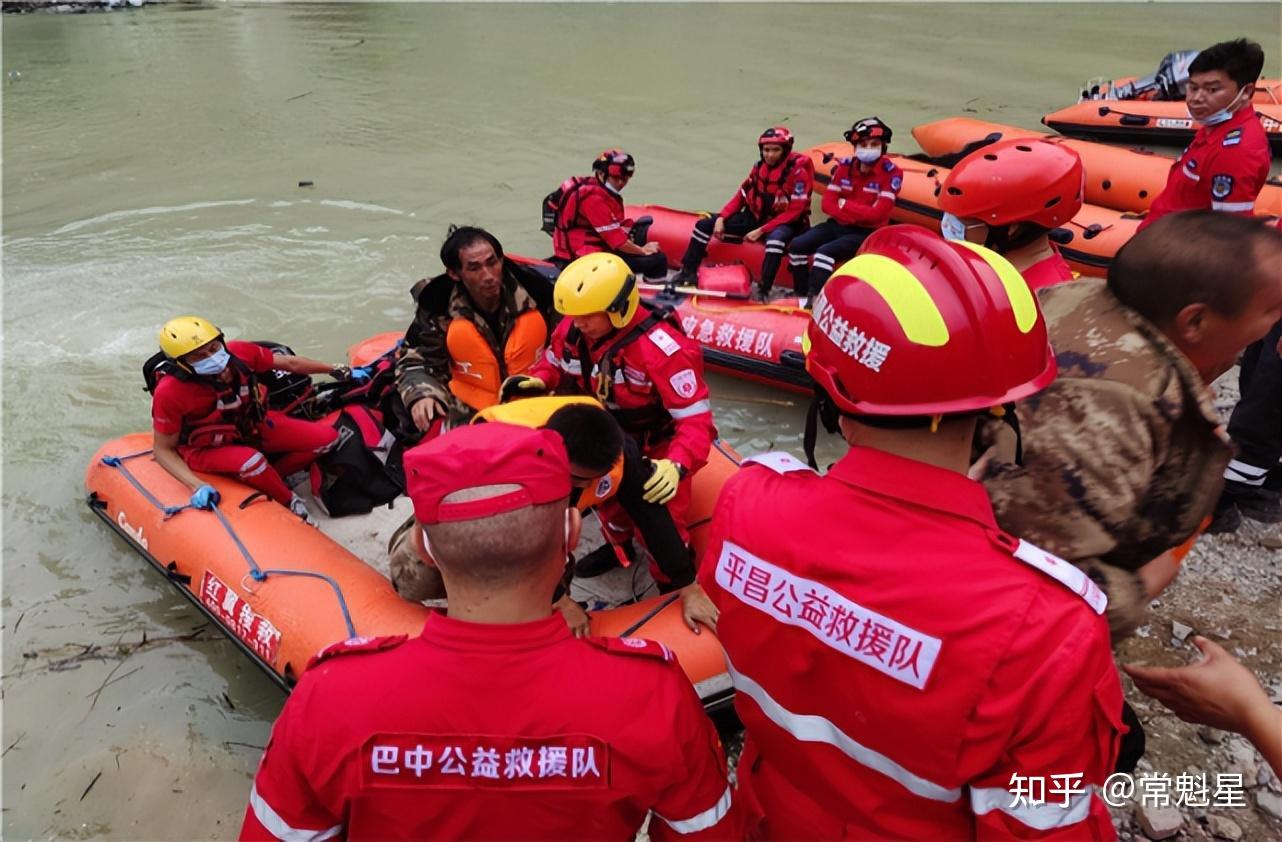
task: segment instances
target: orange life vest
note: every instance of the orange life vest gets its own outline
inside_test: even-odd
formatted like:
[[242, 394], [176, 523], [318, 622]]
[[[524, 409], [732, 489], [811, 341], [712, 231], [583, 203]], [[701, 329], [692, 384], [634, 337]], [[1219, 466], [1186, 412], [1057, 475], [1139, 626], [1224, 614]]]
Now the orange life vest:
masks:
[[481, 410], [497, 403], [501, 383], [508, 376], [523, 373], [536, 362], [547, 339], [547, 326], [538, 310], [529, 310], [519, 314], [504, 346], [502, 358], [497, 358], [493, 349], [472, 320], [461, 318], [453, 319], [447, 331], [446, 344], [450, 359], [451, 378], [449, 384], [450, 391], [460, 400], [474, 409]]

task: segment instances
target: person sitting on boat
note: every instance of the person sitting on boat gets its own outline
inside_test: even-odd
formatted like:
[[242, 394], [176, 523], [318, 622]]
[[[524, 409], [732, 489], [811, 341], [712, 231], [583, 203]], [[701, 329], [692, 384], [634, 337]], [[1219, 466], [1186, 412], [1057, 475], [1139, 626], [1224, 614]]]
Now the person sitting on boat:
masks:
[[[525, 375], [513, 378], [507, 386], [515, 392], [551, 391], [595, 396], [605, 404], [628, 435], [634, 438], [652, 466], [643, 488], [645, 501], [666, 504], [688, 544], [685, 516], [690, 502], [692, 474], [706, 463], [716, 432], [699, 346], [687, 336], [668, 310], [652, 310], [641, 304], [635, 275], [617, 255], [600, 253], [579, 258], [562, 272], [554, 288], [555, 307], [565, 317], [553, 333], [546, 355]], [[607, 528], [615, 528], [621, 543], [628, 530], [622, 510], [612, 504], [598, 512]]]
[[417, 432], [423, 434], [447, 420], [464, 423], [473, 413], [497, 402], [502, 379], [526, 370], [540, 357], [548, 335], [547, 313], [551, 311], [551, 286], [541, 275], [505, 257], [499, 239], [481, 227], [451, 227], [439, 253], [446, 273], [417, 282], [410, 292], [416, 303], [415, 319], [406, 332], [405, 346], [396, 363], [397, 390]]
[[834, 268], [853, 256], [868, 235], [888, 222], [903, 182], [903, 171], [885, 154], [893, 134], [889, 126], [876, 117], [860, 119], [843, 136], [853, 146], [854, 156], [840, 159], [823, 196], [821, 208], [830, 218], [793, 239], [788, 249], [794, 291], [799, 298], [817, 295]]
[[794, 151], [794, 137], [786, 127], [777, 126], [765, 130], [758, 139], [760, 156], [735, 194], [716, 215], [701, 219], [695, 225], [675, 285], [697, 285], [698, 266], [705, 257], [711, 239], [739, 239], [749, 242], [765, 241], [765, 254], [758, 283], [758, 295], [764, 299], [768, 297], [787, 246], [794, 236], [808, 228], [815, 167], [808, 156]]
[[186, 315], [169, 320], [160, 330], [159, 345], [170, 364], [160, 374], [151, 400], [155, 459], [165, 470], [194, 490], [190, 505], [204, 509], [219, 501], [219, 492], [193, 471], [231, 475], [311, 522], [305, 503], [282, 478], [305, 469], [337, 443], [338, 431], [329, 424], [298, 419], [267, 407], [266, 390], [256, 376], [275, 370], [307, 375], [325, 373], [340, 379], [352, 376], [352, 370], [304, 357], [279, 354], [253, 342], [227, 341], [221, 331], [206, 319]]
[[1146, 227], [1170, 212], [1204, 209], [1246, 215], [1253, 214], [1255, 201], [1269, 176], [1271, 156], [1267, 135], [1251, 102], [1263, 67], [1264, 53], [1259, 44], [1242, 38], [1216, 44], [1200, 52], [1190, 65], [1186, 101], [1190, 116], [1199, 126], [1193, 140], [1171, 166], [1166, 185], [1154, 201], [1139, 229]]
[[1066, 146], [1047, 139], [1013, 139], [999, 141], [970, 153], [945, 177], [939, 197], [939, 207], [944, 213], [940, 228], [947, 239], [972, 241], [999, 252], [1016, 267], [1033, 290], [1074, 279], [1074, 274], [1049, 237], [1050, 230], [1067, 224], [1083, 206], [1084, 170], [1079, 154]]
[[[700, 622], [715, 630], [716, 610], [696, 583], [692, 556], [666, 507], [643, 500], [643, 484], [652, 471], [633, 440], [625, 436], [614, 417], [594, 398], [583, 396], [545, 396], [492, 405], [476, 414], [473, 423], [498, 422], [552, 430], [560, 435], [569, 456], [573, 483], [572, 504], [584, 513], [615, 497], [637, 528], [666, 581], [663, 591], [680, 590], [684, 617], [695, 633]], [[391, 581], [399, 594], [414, 601], [446, 598], [443, 580], [426, 555], [412, 517], [393, 536], [389, 544]], [[617, 552], [628, 552], [610, 543], [610, 532], [605, 530], [606, 544], [581, 559], [572, 572], [580, 579], [598, 571], [591, 567], [604, 556], [613, 562]], [[588, 616], [568, 593], [557, 596], [557, 606], [578, 635], [587, 634]], [[654, 579], [642, 579], [643, 592], [630, 595], [635, 599], [653, 595]]]
[[[983, 486], [967, 477], [972, 433], [977, 420], [1005, 401], [1038, 393], [1055, 378], [1056, 363], [1035, 298], [1006, 260], [990, 250], [947, 241], [920, 226], [898, 225], [874, 233], [856, 258], [841, 266], [816, 299], [807, 332], [807, 368], [831, 403], [850, 452], [821, 477], [787, 453], [752, 458], [723, 486], [699, 576], [722, 611], [718, 631], [736, 688], [735, 705], [747, 733], [738, 773], [741, 790], [765, 812], [759, 839], [1113, 839], [1109, 810], [1095, 790], [1115, 768], [1122, 690], [1111, 655], [1102, 595], [1085, 574], [998, 529]], [[1082, 784], [1055, 804], [1015, 799], [1016, 777], [1054, 775], [1071, 768]], [[779, 523], [778, 512], [807, 512], [804, 530]]]
[[635, 161], [631, 155], [618, 149], [608, 149], [592, 163], [593, 175], [568, 179], [559, 188], [560, 197], [552, 233], [554, 250], [553, 261], [563, 267], [583, 255], [600, 252], [615, 253], [633, 270], [651, 279], [661, 279], [667, 276], [667, 263], [658, 243], [637, 244], [629, 238], [631, 222], [625, 218], [621, 191], [627, 186], [635, 171]]
[[649, 837], [657, 842], [743, 839], [748, 814], [730, 783], [718, 735], [685, 673], [667, 646], [648, 640], [574, 636], [549, 606], [569, 553], [577, 543], [582, 521], [571, 506], [570, 460], [556, 433], [494, 422], [460, 428], [410, 449], [405, 456], [408, 492], [450, 596], [449, 614], [432, 612], [418, 637], [356, 637], [330, 646], [311, 661], [282, 710], [256, 772], [240, 835], [241, 840], [368, 839], [507, 840], [632, 839], [650, 814]]

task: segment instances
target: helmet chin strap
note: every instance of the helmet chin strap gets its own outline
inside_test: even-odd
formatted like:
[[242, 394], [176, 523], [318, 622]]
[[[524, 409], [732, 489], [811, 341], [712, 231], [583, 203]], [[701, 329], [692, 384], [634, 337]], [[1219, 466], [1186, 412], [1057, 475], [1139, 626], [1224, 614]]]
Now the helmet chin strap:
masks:
[[819, 423], [822, 422], [824, 429], [830, 434], [837, 434], [840, 430], [838, 409], [828, 394], [816, 384], [814, 397], [808, 409], [803, 437], [803, 446], [808, 465], [817, 472], [818, 468], [815, 456]]

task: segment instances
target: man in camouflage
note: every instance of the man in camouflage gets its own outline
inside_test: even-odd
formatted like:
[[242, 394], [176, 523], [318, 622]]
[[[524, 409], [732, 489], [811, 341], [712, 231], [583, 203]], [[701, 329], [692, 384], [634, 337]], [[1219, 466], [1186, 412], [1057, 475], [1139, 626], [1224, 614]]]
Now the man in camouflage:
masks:
[[480, 228], [463, 227], [451, 230], [440, 252], [447, 273], [418, 281], [410, 291], [417, 305], [415, 318], [406, 333], [404, 350], [396, 365], [397, 390], [419, 433], [426, 433], [438, 419], [448, 419], [452, 425], [467, 421], [481, 407], [467, 402], [451, 385], [452, 373], [461, 361], [466, 369], [474, 360], [454, 360], [446, 340], [456, 319], [471, 323], [487, 345], [490, 356], [500, 361], [526, 313], [540, 314], [546, 324], [551, 308], [551, 284], [539, 274], [504, 257], [501, 245], [490, 233]]
[[1179, 564], [1170, 551], [1192, 537], [1216, 505], [1232, 450], [1221, 418], [1214, 408], [1209, 384], [1234, 365], [1243, 347], [1264, 335], [1282, 314], [1282, 233], [1249, 219], [1202, 211], [1169, 215], [1136, 235], [1116, 256], [1107, 280], [1083, 279], [1044, 291], [1041, 299], [1060, 369], [1059, 378], [1046, 390], [1018, 405], [1024, 465], [996, 459], [984, 479], [1002, 528], [1079, 565], [1107, 592], [1109, 618], [1115, 642], [1141, 624], [1148, 601], [1173, 579]]
[[[403, 437], [413, 443], [436, 426], [465, 424], [481, 407], [485, 393], [450, 387], [454, 371], [469, 372], [475, 360], [454, 360], [451, 349], [460, 343], [446, 343], [457, 320], [474, 328], [469, 335], [482, 338], [493, 360], [503, 360], [516, 331], [528, 328], [533, 323], [545, 338], [547, 315], [551, 310], [551, 284], [538, 274], [504, 257], [501, 245], [493, 235], [478, 227], [452, 228], [440, 251], [445, 274], [417, 281], [411, 292], [417, 305], [415, 319], [406, 332], [405, 346], [396, 365], [397, 390], [413, 425]], [[395, 532], [389, 542], [389, 566], [393, 584], [404, 597], [416, 600], [443, 598], [444, 593], [438, 577], [430, 582], [417, 574], [424, 568], [412, 543], [412, 517]], [[496, 378], [491, 402], [495, 402], [502, 376]], [[541, 351], [541, 347], [529, 350], [532, 360]]]

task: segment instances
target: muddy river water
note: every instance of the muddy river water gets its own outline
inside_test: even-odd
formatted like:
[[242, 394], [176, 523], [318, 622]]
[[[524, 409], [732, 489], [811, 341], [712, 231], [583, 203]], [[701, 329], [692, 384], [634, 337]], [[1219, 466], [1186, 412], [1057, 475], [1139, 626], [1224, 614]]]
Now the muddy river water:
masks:
[[[235, 835], [257, 758], [284, 697], [236, 649], [211, 632], [184, 641], [203, 618], [86, 511], [82, 481], [86, 460], [104, 440], [149, 424], [139, 370], [164, 319], [181, 312], [205, 313], [233, 335], [277, 338], [304, 354], [334, 361], [363, 336], [409, 324], [411, 282], [440, 269], [435, 254], [449, 222], [483, 223], [514, 252], [545, 255], [550, 243], [538, 230], [539, 198], [609, 145], [627, 148], [639, 164], [627, 198], [693, 208], [719, 207], [751, 164], [761, 128], [786, 122], [804, 146], [835, 138], [856, 118], [876, 113], [896, 129], [896, 150], [912, 152], [911, 125], [956, 113], [1033, 127], [1046, 111], [1072, 101], [1086, 77], [1150, 72], [1164, 53], [1246, 34], [1269, 49], [1268, 74], [1278, 75], [1278, 4], [617, 5], [213, 4], [156, 6], [108, 14], [6, 16], [3, 22], [3, 834], [5, 838], [215, 839]], [[743, 451], [799, 447], [804, 407], [787, 395], [715, 378], [716, 412], [723, 435]]]

